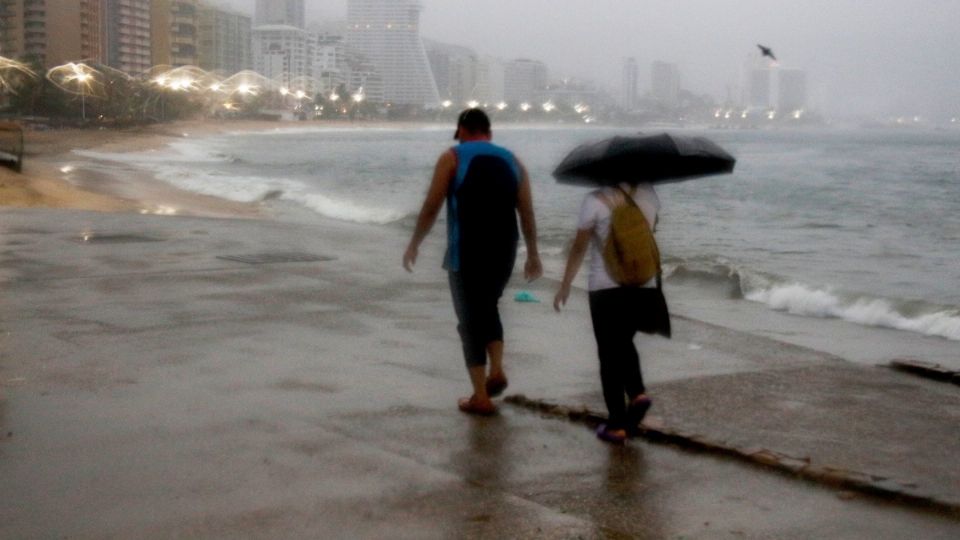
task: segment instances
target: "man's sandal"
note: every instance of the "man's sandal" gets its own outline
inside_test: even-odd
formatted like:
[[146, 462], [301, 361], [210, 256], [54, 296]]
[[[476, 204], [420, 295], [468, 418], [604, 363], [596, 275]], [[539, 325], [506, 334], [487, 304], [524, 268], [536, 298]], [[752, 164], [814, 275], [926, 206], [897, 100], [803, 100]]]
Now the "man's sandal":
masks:
[[458, 401], [458, 406], [461, 411], [465, 413], [483, 416], [489, 416], [495, 414], [497, 410], [496, 406], [488, 400], [484, 402], [479, 400], [474, 396], [462, 398]]

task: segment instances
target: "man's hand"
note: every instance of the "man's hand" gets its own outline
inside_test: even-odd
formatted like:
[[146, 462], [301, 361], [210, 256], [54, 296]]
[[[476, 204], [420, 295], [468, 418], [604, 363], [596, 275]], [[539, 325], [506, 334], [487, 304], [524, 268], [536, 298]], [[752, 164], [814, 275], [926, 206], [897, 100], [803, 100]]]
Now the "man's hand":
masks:
[[562, 307], [566, 304], [571, 290], [571, 286], [567, 283], [563, 283], [560, 288], [556, 294], [554, 301], [554, 307], [557, 312], [560, 312]]
[[534, 281], [543, 275], [543, 269], [541, 261], [537, 254], [528, 255], [525, 265], [524, 275], [528, 282]]
[[403, 266], [407, 272], [413, 272], [413, 268], [416, 262], [418, 255], [418, 247], [412, 244], [411, 243], [406, 250], [403, 257]]

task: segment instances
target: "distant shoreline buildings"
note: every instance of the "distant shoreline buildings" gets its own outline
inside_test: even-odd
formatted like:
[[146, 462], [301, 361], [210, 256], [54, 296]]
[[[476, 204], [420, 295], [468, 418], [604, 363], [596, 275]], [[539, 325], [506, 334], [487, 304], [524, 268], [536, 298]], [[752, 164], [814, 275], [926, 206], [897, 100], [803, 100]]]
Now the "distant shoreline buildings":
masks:
[[423, 6], [419, 0], [347, 0], [347, 20], [306, 25], [305, 0], [256, 0], [252, 15], [212, 5], [215, 0], [72, 0], [52, 9], [35, 9], [35, 0], [0, 0], [0, 56], [23, 60], [46, 70], [68, 62], [87, 62], [108, 66], [133, 76], [147, 76], [159, 67], [195, 66], [224, 77], [251, 69], [288, 92], [293, 87], [312, 98], [321, 94], [330, 100], [353, 98], [394, 110], [439, 110], [478, 106], [505, 113], [543, 114], [560, 108], [587, 121], [599, 114], [627, 119], [680, 121], [709, 114], [716, 119], [731, 117], [802, 115], [808, 106], [807, 74], [802, 70], [768, 65], [754, 55], [744, 69], [739, 90], [731, 90], [723, 103], [684, 88], [680, 65], [658, 60], [642, 66], [635, 57], [624, 58], [619, 95], [615, 99], [589, 81], [554, 76], [545, 62], [530, 58], [500, 59], [483, 55], [468, 47], [422, 39], [420, 21]]

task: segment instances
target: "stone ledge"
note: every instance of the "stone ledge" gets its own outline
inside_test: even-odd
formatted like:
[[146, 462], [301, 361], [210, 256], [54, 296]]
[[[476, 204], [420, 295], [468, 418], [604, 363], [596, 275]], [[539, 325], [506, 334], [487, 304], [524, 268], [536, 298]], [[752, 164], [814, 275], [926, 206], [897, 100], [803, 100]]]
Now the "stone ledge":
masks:
[[956, 385], [960, 385], [960, 371], [951, 370], [938, 364], [912, 359], [894, 359], [887, 366], [896, 371], [907, 373], [929, 379], [944, 382], [949, 382]]
[[[816, 464], [810, 457], [795, 457], [764, 448], [739, 448], [720, 442], [710, 440], [700, 435], [643, 423], [641, 427], [640, 437], [654, 443], [675, 445], [687, 449], [725, 456], [819, 484], [865, 494], [897, 502], [949, 514], [960, 518], [960, 500], [943, 500], [923, 492], [914, 484], [898, 481], [887, 477]], [[606, 415], [592, 410], [585, 406], [571, 407], [543, 400], [529, 398], [521, 394], [507, 396], [504, 401], [512, 405], [534, 411], [547, 416], [585, 424], [594, 427], [606, 421]]]

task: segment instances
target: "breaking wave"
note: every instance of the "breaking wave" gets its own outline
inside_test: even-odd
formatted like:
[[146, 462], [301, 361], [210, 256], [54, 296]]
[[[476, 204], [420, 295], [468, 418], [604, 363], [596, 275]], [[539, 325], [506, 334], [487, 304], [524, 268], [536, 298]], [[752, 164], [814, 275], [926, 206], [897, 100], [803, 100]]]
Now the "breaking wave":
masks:
[[[214, 151], [193, 141], [177, 141], [164, 150], [130, 153], [115, 153], [80, 150], [74, 152], [84, 158], [124, 164], [149, 171], [158, 179], [186, 191], [247, 203], [282, 200], [298, 204], [322, 216], [337, 220], [365, 224], [388, 224], [400, 221], [406, 217], [408, 212], [396, 209], [363, 204], [345, 197], [318, 193], [305, 183], [293, 180], [252, 175], [236, 175], [216, 171], [216, 163], [235, 163], [241, 158]], [[210, 164], [214, 167], [197, 168], [198, 163]]]
[[721, 262], [681, 261], [665, 261], [665, 277], [672, 282], [689, 283], [717, 288], [731, 297], [762, 304], [773, 310], [799, 316], [838, 319], [865, 326], [902, 330], [956, 341], [960, 341], [960, 308], [935, 305], [923, 302], [902, 300], [838, 291], [830, 287], [807, 284]]

